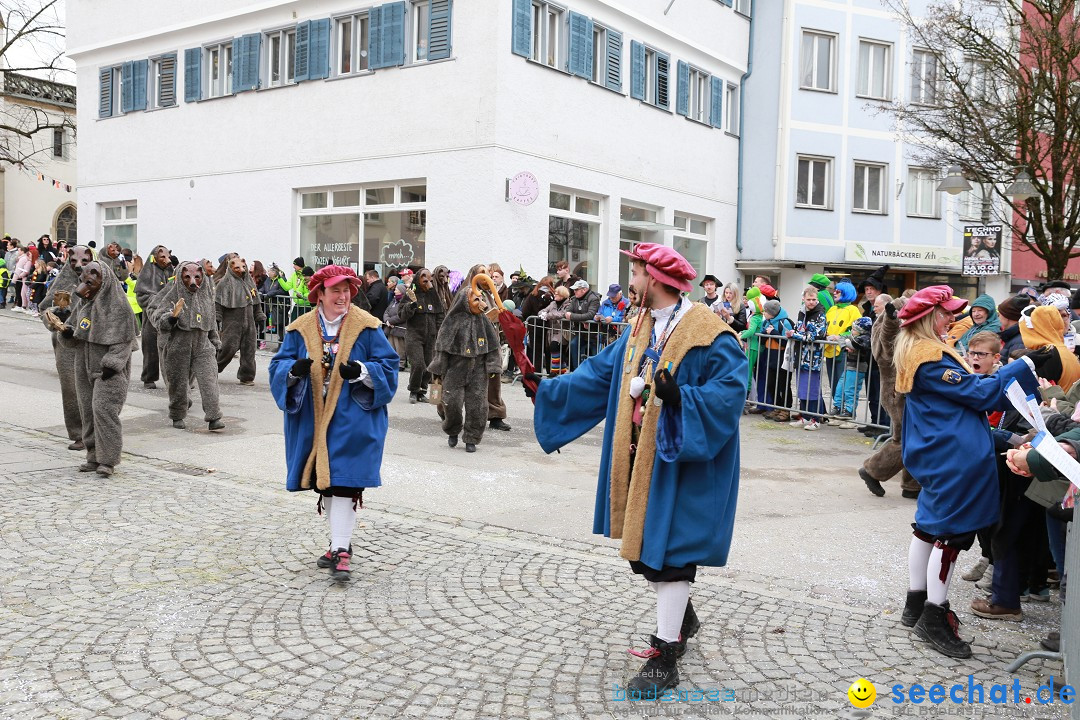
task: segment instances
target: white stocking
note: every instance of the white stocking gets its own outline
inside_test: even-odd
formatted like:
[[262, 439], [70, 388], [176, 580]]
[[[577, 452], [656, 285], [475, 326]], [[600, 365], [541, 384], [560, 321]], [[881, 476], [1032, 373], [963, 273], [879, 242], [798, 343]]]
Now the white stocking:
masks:
[[342, 497], [336, 497], [329, 505], [327, 512], [330, 529], [332, 550], [342, 549], [346, 550], [350, 547], [352, 534], [355, 526], [356, 518], [356, 511], [350, 498]]
[[657, 637], [664, 642], [674, 642], [679, 640], [680, 632], [690, 592], [690, 581], [656, 582], [657, 606]]
[[927, 585], [928, 601], [937, 605], [943, 605], [947, 599], [948, 591], [955, 568], [955, 561], [951, 562], [944, 583], [940, 579], [941, 562], [943, 549], [935, 546], [930, 555], [925, 578]]
[[933, 545], [913, 536], [909, 548], [909, 591], [927, 590], [928, 565]]

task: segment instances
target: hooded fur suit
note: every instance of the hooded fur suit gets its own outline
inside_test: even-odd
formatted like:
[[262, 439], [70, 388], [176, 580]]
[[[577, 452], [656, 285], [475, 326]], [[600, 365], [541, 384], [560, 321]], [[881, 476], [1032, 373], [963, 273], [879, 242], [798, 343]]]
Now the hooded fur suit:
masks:
[[[50, 328], [51, 340], [54, 354], [55, 366], [60, 380], [61, 398], [65, 425], [68, 437], [74, 442], [82, 442], [82, 426], [75, 377], [75, 352], [73, 348], [58, 341], [57, 333]], [[79, 274], [69, 263], [65, 263], [59, 274], [50, 285], [46, 294], [39, 306], [43, 323], [49, 327], [43, 311], [54, 306], [55, 292], [62, 291], [72, 294], [74, 300], [74, 290], [79, 282]], [[61, 320], [66, 319], [66, 312], [61, 312]]]
[[127, 280], [129, 272], [122, 255], [115, 259], [110, 257], [106, 251], [102, 251], [97, 257], [97, 261], [110, 270], [121, 283]]
[[864, 470], [874, 479], [883, 482], [902, 472], [900, 488], [904, 491], [918, 492], [921, 488], [918, 482], [904, 467], [901, 452], [901, 441], [905, 398], [897, 393], [895, 384], [896, 370], [893, 360], [893, 350], [900, 327], [900, 319], [882, 312], [875, 321], [871, 337], [871, 350], [880, 374], [881, 390], [880, 402], [892, 420], [890, 439], [863, 463]]
[[[221, 344], [217, 330], [212, 288], [205, 277], [198, 292], [193, 293], [178, 280], [157, 296], [148, 316], [163, 341], [162, 356], [162, 367], [169, 395], [169, 416], [171, 421], [182, 420], [188, 415], [190, 380], [193, 376], [198, 383], [205, 422], [221, 419], [216, 353]], [[177, 301], [182, 298], [186, 303], [175, 323], [171, 322], [173, 309]]]
[[442, 403], [444, 410], [443, 430], [450, 436], [461, 435], [466, 444], [479, 444], [488, 421], [488, 381], [490, 374], [501, 372], [501, 356], [498, 336], [492, 323], [482, 314], [472, 314], [468, 301], [469, 286], [463, 284], [441, 326], [435, 345], [435, 356], [428, 369], [433, 375], [442, 377], [443, 391]]
[[[434, 284], [427, 291], [421, 290], [418, 283], [414, 283], [412, 290], [415, 294], [415, 301], [408, 299], [409, 292], [399, 309], [399, 317], [406, 321], [406, 356], [410, 366], [410, 378], [408, 387], [410, 394], [423, 393], [427, 391], [430, 375], [427, 369], [433, 359], [436, 342], [445, 313], [445, 307]], [[421, 269], [420, 273], [424, 273], [427, 269]]]
[[[139, 275], [135, 289], [137, 303], [144, 309], [149, 308], [155, 295], [163, 289], [174, 274], [174, 268], [170, 265], [163, 269], [156, 264], [153, 260], [160, 245], [153, 248], [149, 256], [150, 260], [144, 265]], [[144, 383], [152, 383], [160, 378], [157, 332], [152, 323], [146, 323], [141, 334], [141, 345], [143, 364], [140, 380]]]
[[248, 271], [238, 278], [230, 269], [215, 281], [214, 294], [217, 317], [220, 329], [220, 347], [217, 352], [217, 364], [219, 374], [229, 365], [237, 351], [240, 350], [240, 365], [237, 375], [238, 381], [247, 383], [254, 382], [256, 374], [255, 353], [257, 345], [257, 326], [266, 320], [256, 287]]
[[[136, 332], [134, 315], [124, 290], [107, 266], [97, 265], [103, 275], [101, 288], [90, 301], [76, 296], [66, 326], [73, 331], [71, 338], [60, 337], [62, 342], [75, 350], [76, 385], [83, 429], [83, 439], [89, 464], [114, 467], [119, 463], [122, 450], [122, 429], [120, 413], [125, 403], [129, 386], [132, 350]], [[107, 369], [115, 374], [103, 379], [102, 372]]]

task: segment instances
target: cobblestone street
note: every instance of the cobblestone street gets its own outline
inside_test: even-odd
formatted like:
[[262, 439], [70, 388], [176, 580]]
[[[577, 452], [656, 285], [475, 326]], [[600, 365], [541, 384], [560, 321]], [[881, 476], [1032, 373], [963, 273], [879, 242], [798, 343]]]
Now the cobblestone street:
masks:
[[[486, 438], [477, 456], [449, 451], [428, 418], [432, 410], [395, 398], [383, 489], [369, 492], [356, 534], [353, 582], [336, 586], [314, 562], [326, 546], [326, 522], [315, 513], [315, 497], [283, 491], [281, 449], [272, 440], [281, 423], [262, 382], [245, 396], [251, 421], [242, 431], [232, 419], [225, 437], [164, 428], [159, 395], [132, 390], [125, 413], [126, 456], [111, 480], [76, 472], [83, 455], [63, 449], [53, 370], [29, 369], [17, 346], [42, 356], [43, 333], [1, 342], [8, 398], [18, 381], [30, 404], [18, 415], [27, 425], [0, 424], [0, 719], [38, 718], [614, 718], [645, 714], [691, 717], [855, 717], [845, 691], [861, 676], [878, 686], [872, 716], [1066, 717], [1064, 705], [1028, 706], [1022, 702], [1061, 665], [1037, 660], [1020, 670], [1021, 704], [970, 706], [893, 705], [890, 686], [941, 683], [1013, 683], [1004, 666], [1056, 625], [1057, 603], [1025, 605], [1024, 623], [996, 623], [971, 617], [972, 582], [955, 581], [952, 598], [976, 653], [970, 661], [948, 661], [914, 640], [898, 621], [906, 574], [904, 556], [912, 507], [891, 483], [887, 498], [870, 498], [853, 470], [869, 446], [831, 429], [811, 440], [793, 428], [744, 419], [742, 490], [731, 565], [702, 571], [692, 593], [704, 626], [680, 664], [681, 689], [732, 691], [721, 702], [633, 703], [614, 699], [641, 661], [626, 654], [655, 629], [654, 599], [608, 541], [588, 536], [597, 452], [593, 433], [552, 459], [535, 447], [525, 399], [508, 394], [514, 432]], [[221, 376], [228, 417], [245, 416], [225, 375]], [[419, 453], [413, 431], [434, 449]], [[553, 507], [562, 519], [543, 526]], [[525, 500], [535, 509], [511, 509]]]

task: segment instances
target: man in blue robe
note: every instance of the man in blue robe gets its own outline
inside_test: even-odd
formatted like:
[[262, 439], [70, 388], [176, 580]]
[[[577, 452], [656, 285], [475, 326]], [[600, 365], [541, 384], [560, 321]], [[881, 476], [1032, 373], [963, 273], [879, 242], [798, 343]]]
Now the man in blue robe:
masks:
[[330, 265], [319, 270], [309, 279], [309, 301], [317, 308], [288, 325], [284, 341], [269, 367], [271, 391], [279, 408], [285, 413], [285, 441], [288, 491], [315, 490], [320, 496], [320, 511], [325, 510], [330, 528], [330, 549], [316, 561], [320, 568], [329, 568], [333, 580], [349, 580], [352, 535], [364, 488], [381, 486], [380, 472], [384, 443], [388, 428], [388, 406], [397, 388], [399, 358], [380, 329], [381, 321], [350, 303], [360, 289], [360, 281], [350, 268]]
[[679, 683], [676, 660], [700, 625], [688, 595], [698, 566], [723, 566], [727, 559], [735, 516], [739, 469], [739, 422], [745, 397], [746, 360], [734, 332], [704, 305], [692, 303], [681, 294], [690, 291], [697, 272], [676, 251], [664, 246], [644, 242], [627, 254], [633, 259], [633, 287], [643, 304], [634, 328], [569, 374], [539, 383], [535, 398], [535, 427], [539, 443], [548, 454], [579, 437], [606, 419], [595, 510], [593, 532], [621, 541], [621, 554], [657, 594], [657, 630], [645, 653], [630, 652], [648, 660], [627, 688], [637, 697], [654, 697]]

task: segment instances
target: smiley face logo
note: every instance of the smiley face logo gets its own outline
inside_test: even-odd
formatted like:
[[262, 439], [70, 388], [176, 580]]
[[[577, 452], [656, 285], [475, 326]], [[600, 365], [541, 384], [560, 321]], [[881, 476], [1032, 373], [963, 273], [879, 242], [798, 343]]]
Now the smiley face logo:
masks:
[[847, 693], [849, 700], [854, 707], [862, 709], [867, 708], [873, 704], [876, 698], [876, 689], [874, 685], [864, 678], [858, 678], [849, 688]]

